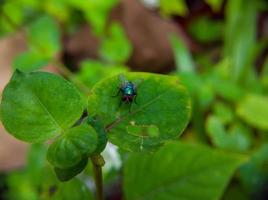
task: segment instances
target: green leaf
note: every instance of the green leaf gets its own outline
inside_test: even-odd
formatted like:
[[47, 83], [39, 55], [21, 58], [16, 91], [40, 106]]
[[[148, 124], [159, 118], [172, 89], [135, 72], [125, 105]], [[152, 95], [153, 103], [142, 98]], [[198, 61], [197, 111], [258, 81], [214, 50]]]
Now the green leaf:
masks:
[[[28, 173], [27, 177], [30, 181], [31, 179], [31, 184], [36, 187], [40, 186], [44, 180], [44, 176], [47, 176], [47, 174], [44, 174], [44, 167], [47, 164], [46, 159], [47, 146], [43, 144], [39, 143], [34, 143], [36, 144], [32, 144], [28, 152], [27, 159], [27, 163], [25, 172]], [[38, 178], [38, 179], [36, 178], [37, 176]]]
[[50, 146], [47, 153], [47, 158], [50, 163], [55, 167], [63, 169], [67, 169], [76, 165], [86, 156], [88, 156], [95, 151], [97, 144], [97, 134], [94, 129], [90, 126], [86, 124], [81, 125], [77, 126], [65, 131], [62, 135], [53, 142]]
[[194, 72], [195, 70], [195, 65], [191, 55], [189, 51], [185, 45], [182, 40], [174, 35], [172, 35], [170, 39], [174, 53], [175, 58], [176, 66], [178, 72], [184, 72], [182, 73], [189, 72]]
[[244, 120], [251, 125], [257, 128], [265, 130], [268, 130], [268, 98], [267, 96], [263, 96], [250, 94], [240, 101], [237, 107], [237, 114]]
[[127, 72], [128, 71], [127, 67], [119, 65], [110, 65], [106, 63], [101, 62], [96, 60], [86, 60], [81, 63], [80, 70], [76, 75], [78, 79], [82, 81], [84, 84], [90, 88], [99, 81], [104, 78], [118, 74], [123, 72]]
[[214, 11], [220, 11], [221, 7], [223, 3], [223, 0], [206, 0], [206, 1]]
[[207, 129], [208, 134], [210, 137], [212, 141], [213, 145], [217, 146], [216, 147], [224, 149], [233, 151], [244, 152], [248, 150], [251, 145], [251, 139], [249, 130], [243, 126], [238, 124], [234, 126], [232, 126], [230, 130], [226, 130], [222, 121], [218, 118], [214, 116], [210, 116], [207, 121], [206, 127]]
[[199, 41], [202, 42], [206, 43], [207, 42], [211, 42], [219, 40], [222, 38], [223, 27], [223, 23], [220, 21], [216, 21], [211, 19], [206, 16], [201, 16], [197, 18], [193, 21], [193, 22], [189, 24], [189, 31], [192, 36]]
[[253, 1], [233, 0], [228, 0], [226, 7], [226, 19], [224, 45], [224, 53], [225, 57], [229, 59], [230, 65], [230, 76], [236, 81], [242, 81], [247, 78], [248, 75], [252, 73], [251, 68], [254, 61], [254, 57], [252, 57], [253, 50], [255, 47], [256, 42], [257, 10], [258, 1]]
[[88, 161], [88, 158], [86, 157], [82, 159], [79, 163], [74, 166], [70, 168], [65, 169], [61, 169], [56, 167], [55, 169], [54, 167], [54, 170], [57, 176], [60, 181], [68, 181], [78, 174], [82, 172], [87, 165]]
[[191, 200], [195, 199], [202, 200], [214, 200], [219, 199], [237, 167], [245, 160], [240, 156], [210, 149], [204, 146], [188, 144], [184, 144], [179, 142], [173, 142], [166, 145], [154, 154], [150, 155], [132, 154], [128, 159], [124, 168], [124, 191], [127, 200], [171, 200], [178, 199]]
[[100, 56], [106, 61], [113, 63], [125, 63], [128, 59], [132, 51], [132, 47], [127, 37], [124, 32], [124, 30], [121, 26], [121, 25], [117, 23], [114, 23], [110, 25], [108, 32], [108, 36], [102, 40], [100, 48]]
[[94, 199], [92, 194], [87, 187], [83, 182], [77, 179], [73, 179], [73, 180], [66, 182], [58, 184], [57, 190], [55, 194], [51, 197], [47, 199], [58, 200], [92, 200]]
[[232, 121], [234, 118], [234, 113], [232, 109], [229, 105], [222, 102], [217, 102], [212, 106], [214, 106], [213, 109], [214, 113], [224, 124], [232, 122]]
[[13, 67], [14, 69], [18, 69], [22, 71], [28, 72], [41, 68], [45, 66], [49, 63], [49, 59], [45, 58], [44, 57], [44, 56], [33, 51], [27, 51], [17, 56], [13, 61]]
[[12, 78], [4, 90], [0, 109], [1, 119], [7, 131], [18, 139], [29, 142], [37, 142], [44, 141], [64, 132], [65, 129], [73, 125], [79, 118], [82, 114], [84, 107], [84, 100], [79, 92], [71, 83], [56, 75], [50, 73], [40, 72], [24, 73], [17, 70], [13, 74]]
[[227, 192], [226, 190], [222, 199], [223, 200], [229, 200], [233, 199], [238, 200], [248, 200], [253, 199], [249, 197], [251, 196], [246, 192], [245, 192], [244, 188], [240, 187], [242, 186], [238, 184], [235, 184], [231, 185], [231, 186], [227, 188]]
[[71, 6], [76, 8], [82, 11], [86, 20], [88, 21], [92, 29], [93, 33], [99, 36], [101, 36], [105, 33], [105, 29], [107, 24], [108, 19], [110, 10], [115, 6], [116, 6], [119, 1], [117, 0], [86, 0], [88, 1], [80, 0], [66, 0]]
[[260, 194], [261, 190], [264, 188], [267, 183], [268, 179], [268, 167], [267, 169], [268, 160], [267, 156], [268, 152], [268, 143], [266, 142], [265, 142], [255, 150], [252, 155], [250, 160], [240, 167], [240, 175], [241, 185], [243, 185], [246, 190], [247, 191], [251, 194], [255, 193], [256, 194]]
[[188, 72], [181, 72], [177, 74], [181, 80], [182, 84], [188, 89], [191, 94], [193, 99], [196, 100], [197, 105], [199, 106], [201, 110], [205, 110], [206, 109], [210, 106], [214, 99], [214, 91], [212, 86], [208, 83], [207, 82], [206, 77], [196, 73]]
[[29, 42], [32, 48], [35, 49], [43, 54], [43, 56], [48, 58], [49, 59], [53, 58], [60, 50], [61, 49], [60, 36], [60, 31], [55, 21], [52, 17], [48, 16], [42, 16], [38, 18], [30, 25], [28, 32], [28, 36]]
[[[185, 128], [189, 120], [191, 107], [189, 95], [183, 86], [181, 85], [176, 77], [146, 73], [126, 73], [125, 75], [127, 79], [135, 83], [139, 82], [137, 89], [137, 104], [133, 103], [132, 105], [124, 103], [119, 107], [121, 99], [120, 95], [116, 97], [112, 97], [118, 93], [118, 87], [121, 83], [118, 76], [116, 76], [102, 80], [93, 87], [92, 93], [89, 97], [88, 106], [88, 112], [91, 116], [98, 115], [105, 125], [109, 141], [120, 147], [130, 151], [150, 151], [154, 150], [167, 140], [178, 138]], [[132, 132], [131, 127], [135, 126], [144, 127], [153, 126], [151, 125], [158, 127], [159, 133], [152, 136], [146, 132]]]
[[107, 134], [105, 130], [104, 124], [102, 122], [98, 117], [88, 117], [87, 119], [87, 123], [91, 125], [95, 130], [97, 132], [98, 138], [97, 147], [94, 153], [100, 153], [104, 150], [106, 146], [108, 141]]
[[184, 0], [160, 0], [160, 6], [162, 14], [167, 15], [179, 15], [184, 16], [188, 14], [188, 9], [186, 4]]
[[210, 83], [213, 88], [213, 89], [217, 95], [223, 98], [228, 101], [232, 102], [236, 102], [241, 100], [241, 98], [243, 98], [245, 94], [245, 91], [238, 85], [232, 81], [226, 79], [220, 78], [216, 76], [212, 76], [214, 77], [211, 77], [211, 83]]

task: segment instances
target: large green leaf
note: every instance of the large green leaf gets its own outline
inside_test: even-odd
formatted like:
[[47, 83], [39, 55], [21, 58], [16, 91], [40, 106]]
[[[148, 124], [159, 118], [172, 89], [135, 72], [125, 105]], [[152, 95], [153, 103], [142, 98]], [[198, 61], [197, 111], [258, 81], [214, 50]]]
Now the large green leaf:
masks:
[[67, 169], [76, 165], [86, 156], [88, 157], [90, 154], [94, 152], [97, 146], [97, 134], [94, 129], [90, 126], [86, 124], [81, 125], [77, 126], [68, 130], [58, 138], [57, 138], [55, 142], [51, 144], [48, 150], [47, 154], [47, 158], [50, 163], [55, 167], [63, 169]]
[[43, 141], [53, 137], [57, 134], [62, 133], [76, 122], [82, 114], [84, 107], [84, 100], [79, 92], [71, 83], [56, 75], [49, 73], [42, 72], [24, 73], [16, 70], [12, 78], [6, 87], [3, 93], [3, 96], [0, 108], [1, 119], [7, 131], [18, 139], [29, 142], [34, 142]]
[[[128, 80], [135, 82], [139, 82], [137, 90], [137, 104], [133, 103], [131, 109], [129, 104], [123, 103], [120, 108], [119, 106], [121, 99], [120, 95], [116, 97], [112, 97], [118, 92], [118, 87], [120, 83], [118, 76], [105, 79], [95, 85], [89, 98], [88, 105], [88, 113], [93, 116], [98, 115], [103, 121], [108, 132], [108, 139], [113, 143], [129, 151], [138, 151], [153, 150], [167, 140], [179, 137], [189, 121], [190, 113], [190, 99], [188, 94], [184, 87], [180, 85], [179, 80], [175, 77], [145, 73], [126, 73], [125, 75]], [[154, 127], [159, 131], [147, 131]]]
[[237, 107], [237, 111], [238, 115], [248, 123], [253, 126], [261, 129], [268, 130], [268, 98], [267, 96], [253, 95], [249, 95], [242, 99], [241, 101], [238, 105]]
[[239, 156], [235, 156], [231, 154], [213, 150], [203, 146], [186, 144], [176, 142], [168, 144], [152, 155], [132, 154], [128, 159], [124, 171], [124, 191], [127, 200], [172, 200], [176, 199], [191, 200], [216, 200], [220, 198], [225, 188], [237, 167], [242, 163], [243, 159]]

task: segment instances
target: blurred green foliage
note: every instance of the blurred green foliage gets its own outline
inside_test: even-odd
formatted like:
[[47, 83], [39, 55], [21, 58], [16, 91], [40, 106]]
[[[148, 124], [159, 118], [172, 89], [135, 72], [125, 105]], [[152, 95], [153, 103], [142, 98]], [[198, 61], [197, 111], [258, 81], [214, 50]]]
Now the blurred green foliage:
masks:
[[24, 169], [20, 171], [14, 172], [8, 176], [8, 183], [9, 188], [7, 196], [8, 199], [17, 200], [47, 200], [51, 199], [60, 200], [86, 199], [93, 199], [93, 196], [84, 183], [78, 179], [74, 179], [66, 183], [62, 183], [58, 181], [56, 177], [52, 172], [48, 164], [45, 159], [47, 148], [45, 145], [37, 144], [33, 144], [29, 152], [27, 165]]
[[[122, 26], [117, 22], [109, 21], [109, 11], [120, 2], [116, 0], [46, 0], [42, 1], [30, 0], [9, 0], [1, 4], [0, 27], [1, 37], [24, 30], [29, 50], [14, 58], [13, 67], [26, 72], [39, 69], [50, 63], [56, 63], [62, 48], [61, 35], [79, 29], [80, 24], [88, 23], [94, 35], [100, 39], [100, 46], [97, 59], [87, 59], [80, 63], [80, 70], [68, 78], [77, 80], [90, 89], [88, 110], [92, 120], [96, 117], [98, 125], [89, 120], [82, 122], [91, 125], [95, 130], [79, 131], [75, 137], [69, 137], [71, 127], [81, 114], [86, 105], [83, 96], [60, 77], [51, 77], [51, 81], [42, 81], [29, 75], [14, 76], [8, 87], [13, 92], [3, 95], [2, 110], [12, 108], [16, 112], [0, 119], [9, 125], [11, 133], [16, 126], [16, 136], [29, 141], [40, 141], [53, 137], [58, 130], [55, 121], [63, 128], [64, 134], [54, 141], [54, 150], [47, 156], [54, 167], [55, 175], [45, 161], [47, 148], [42, 145], [33, 145], [29, 155], [28, 163], [24, 170], [8, 174], [8, 198], [13, 200], [62, 199], [93, 199], [92, 195], [85, 185], [91, 178], [83, 179], [88, 172], [92, 176], [90, 167], [86, 167], [89, 154], [102, 152], [108, 140], [103, 135], [106, 130], [104, 124], [109, 124], [119, 116], [127, 120], [116, 125], [107, 135], [109, 140], [121, 148], [121, 154], [123, 165], [123, 190], [126, 199], [174, 199], [178, 197], [190, 199], [253, 199], [261, 196], [268, 182], [267, 148], [268, 118], [268, 57], [264, 59], [262, 66], [255, 66], [261, 52], [268, 46], [267, 38], [258, 36], [257, 21], [260, 11], [267, 9], [265, 1], [259, 0], [255, 1], [229, 0], [225, 3], [221, 0], [205, 0], [214, 13], [220, 12], [224, 3], [224, 20], [205, 15], [195, 18], [185, 29], [193, 39], [204, 46], [201, 51], [192, 54], [187, 45], [181, 38], [171, 34], [170, 41], [174, 54], [176, 70], [171, 74], [177, 78], [126, 72], [130, 71], [126, 64], [132, 53], [132, 47]], [[118, 107], [120, 98], [114, 98], [119, 84], [118, 73], [126, 73], [129, 80], [142, 80], [143, 87], [138, 89], [137, 105], [133, 105], [134, 110], [142, 105], [143, 111], [128, 115], [128, 106]], [[183, 18], [190, 14], [185, 0], [158, 0], [159, 13], [170, 18], [176, 14]], [[186, 86], [192, 100], [192, 111], [191, 122], [179, 142], [168, 143], [153, 154], [128, 153], [123, 150], [136, 151], [156, 151], [164, 141], [177, 137], [184, 129], [190, 113], [182, 105], [188, 105], [188, 94], [176, 82]], [[20, 114], [23, 120], [26, 105], [34, 111], [34, 118], [19, 122], [19, 128], [11, 118]], [[52, 116], [54, 120], [48, 115], [33, 96], [32, 89], [45, 98], [42, 106], [55, 111]], [[29, 121], [37, 126], [32, 131], [25, 133]], [[23, 84], [22, 79], [29, 83], [39, 83], [30, 89]], [[75, 178], [62, 184], [57, 180], [66, 181], [80, 173], [79, 179]], [[117, 177], [122, 175], [115, 169], [110, 176]], [[64, 93], [61, 102], [52, 97]], [[55, 164], [54, 160], [68, 163], [63, 166]], [[16, 99], [17, 94], [21, 94], [20, 104]], [[6, 105], [4, 99], [9, 99], [12, 104]], [[214, 44], [219, 45], [214, 49], [209, 47]], [[157, 97], [159, 91], [166, 95]], [[51, 88], [52, 84], [60, 87]], [[155, 102], [147, 105], [146, 101]], [[70, 103], [77, 99], [75, 104]], [[64, 114], [59, 109], [64, 109]]]

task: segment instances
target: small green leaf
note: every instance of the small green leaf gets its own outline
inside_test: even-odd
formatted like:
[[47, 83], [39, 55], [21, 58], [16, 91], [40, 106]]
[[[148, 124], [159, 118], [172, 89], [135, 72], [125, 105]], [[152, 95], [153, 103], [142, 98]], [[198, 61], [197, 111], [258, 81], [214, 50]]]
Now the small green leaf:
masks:
[[50, 73], [40, 72], [24, 73], [17, 70], [14, 73], [12, 78], [4, 90], [0, 109], [1, 119], [7, 131], [18, 139], [29, 142], [37, 142], [44, 141], [64, 132], [65, 129], [73, 125], [79, 118], [82, 114], [84, 107], [84, 100], [79, 92], [71, 83], [56, 75]]
[[[126, 73], [125, 75], [128, 80], [139, 83], [137, 87], [137, 104], [133, 103], [132, 105], [124, 103], [119, 107], [121, 96], [113, 97], [118, 91], [118, 87], [121, 83], [117, 75], [103, 80], [96, 84], [92, 89], [92, 93], [89, 97], [88, 106], [88, 112], [91, 116], [98, 115], [105, 125], [109, 141], [120, 147], [130, 151], [150, 151], [154, 150], [161, 145], [167, 140], [179, 137], [189, 121], [191, 108], [189, 95], [183, 86], [179, 84], [179, 80], [175, 77], [145, 73]], [[131, 131], [131, 126], [136, 126], [147, 127], [152, 125], [156, 126], [160, 132], [152, 136], [146, 132], [141, 132]]]
[[220, 102], [216, 102], [214, 105], [213, 110], [215, 114], [224, 124], [232, 122], [232, 121], [234, 118], [234, 113], [231, 107], [224, 103]]
[[176, 63], [176, 67], [178, 72], [184, 72], [182, 73], [189, 72], [194, 72], [195, 70], [195, 65], [192, 57], [189, 51], [183, 41], [184, 40], [182, 40], [174, 35], [172, 35], [170, 39], [173, 49]]
[[216, 94], [221, 97], [228, 101], [232, 102], [236, 102], [241, 100], [241, 98], [243, 98], [245, 94], [245, 91], [238, 85], [232, 81], [225, 79], [220, 78], [216, 76], [212, 76], [214, 77], [211, 77], [211, 85], [213, 88]]
[[248, 123], [253, 126], [260, 129], [268, 130], [268, 98], [267, 96], [253, 95], [249, 95], [242, 99], [241, 101], [238, 105], [237, 108], [237, 112], [240, 117]]
[[131, 53], [132, 49], [131, 45], [127, 37], [124, 32], [124, 30], [121, 26], [121, 25], [117, 23], [113, 23], [109, 28], [108, 32], [108, 36], [103, 40], [102, 41], [100, 48], [100, 54], [102, 58], [106, 61], [113, 63], [123, 63], [127, 61]]
[[150, 155], [132, 154], [128, 159], [124, 168], [124, 189], [126, 200], [171, 200], [178, 199], [191, 200], [195, 199], [202, 200], [214, 200], [219, 199], [237, 167], [245, 160], [242, 156], [229, 154], [219, 151], [213, 150], [204, 146], [198, 145], [185, 144], [178, 142], [173, 142], [166, 145], [154, 154]]
[[219, 40], [221, 40], [222, 36], [223, 28], [223, 22], [214, 20], [211, 19], [206, 16], [201, 16], [197, 18], [191, 23], [190, 24], [188, 29], [191, 35], [196, 39], [201, 42], [207, 43], [208, 42], [213, 42]]
[[44, 57], [44, 56], [33, 51], [28, 51], [19, 55], [14, 59], [13, 63], [13, 67], [14, 69], [18, 69], [22, 71], [28, 72], [41, 68], [45, 66], [49, 63], [49, 59], [45, 58]]
[[114, 6], [120, 1], [116, 0], [86, 0], [88, 1], [82, 0], [67, 0], [67, 1], [71, 6], [81, 10], [84, 15], [85, 18], [89, 23], [92, 29], [93, 33], [97, 35], [97, 36], [101, 36], [104, 35], [106, 26], [108, 21], [109, 13]]
[[118, 74], [123, 72], [127, 72], [128, 70], [128, 68], [124, 66], [118, 65], [112, 65], [102, 62], [95, 60], [86, 60], [81, 63], [80, 70], [76, 75], [78, 79], [82, 81], [84, 84], [90, 88], [99, 81], [104, 78]]
[[223, 0], [206, 0], [206, 1], [214, 11], [220, 11], [220, 9], [223, 3]]
[[0, 33], [3, 34], [4, 34], [17, 31], [16, 29], [9, 21], [10, 20], [14, 23], [19, 26], [23, 23], [24, 19], [24, 15], [23, 11], [16, 1], [6, 1], [5, 2], [1, 2], [1, 12], [2, 12], [7, 16], [9, 20], [6, 19], [6, 17], [3, 17], [1, 13], [0, 20]]
[[44, 56], [48, 58], [52, 58], [55, 54], [59, 52], [61, 48], [60, 37], [60, 31], [55, 21], [52, 17], [48, 16], [41, 16], [41, 17], [35, 20], [30, 26], [28, 32], [28, 36], [29, 42], [32, 47], [33, 48], [41, 52]]
[[50, 146], [47, 153], [47, 158], [50, 163], [55, 167], [63, 169], [67, 169], [76, 165], [86, 156], [88, 156], [95, 151], [97, 144], [97, 134], [94, 129], [90, 126], [86, 124], [81, 125], [77, 126], [68, 130], [53, 142]]
[[86, 166], [88, 162], [88, 158], [86, 157], [82, 159], [79, 163], [74, 166], [70, 168], [65, 169], [55, 168], [54, 169], [57, 176], [60, 181], [68, 181], [78, 174], [82, 172]]
[[229, 0], [226, 5], [226, 19], [225, 26], [224, 49], [224, 57], [228, 58], [230, 65], [230, 76], [236, 81], [245, 81], [248, 77], [248, 76], [253, 74], [252, 67], [255, 58], [252, 54], [256, 44], [257, 26], [258, 1], [231, 0]]
[[217, 146], [216, 147], [224, 149], [233, 151], [244, 152], [249, 149], [249, 148], [251, 144], [251, 139], [249, 130], [243, 126], [238, 124], [234, 126], [232, 126], [230, 130], [226, 130], [222, 121], [218, 118], [214, 116], [210, 116], [207, 121], [206, 127], [207, 129], [208, 134], [210, 137], [212, 141], [213, 145]]
[[185, 2], [185, 0], [160, 0], [160, 4], [161, 12], [165, 15], [179, 15], [184, 16], [188, 14], [188, 10], [187, 6]]

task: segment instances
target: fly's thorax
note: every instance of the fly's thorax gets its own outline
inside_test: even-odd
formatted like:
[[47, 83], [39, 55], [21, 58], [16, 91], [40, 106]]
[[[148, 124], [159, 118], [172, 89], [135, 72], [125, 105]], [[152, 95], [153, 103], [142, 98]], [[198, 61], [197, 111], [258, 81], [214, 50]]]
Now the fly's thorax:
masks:
[[129, 82], [123, 87], [125, 88], [122, 88], [122, 91], [124, 95], [131, 95], [129, 96], [135, 95], [136, 91], [135, 93], [135, 89], [133, 83]]

